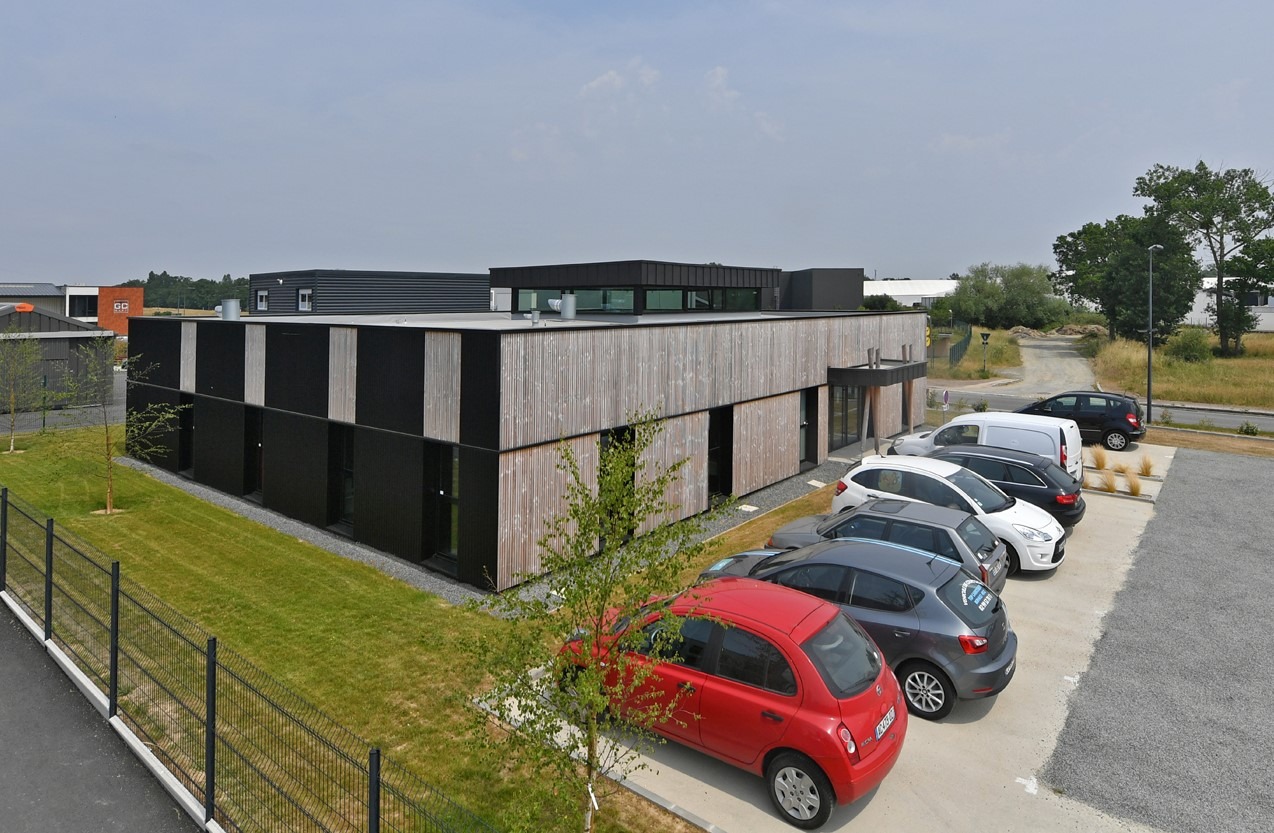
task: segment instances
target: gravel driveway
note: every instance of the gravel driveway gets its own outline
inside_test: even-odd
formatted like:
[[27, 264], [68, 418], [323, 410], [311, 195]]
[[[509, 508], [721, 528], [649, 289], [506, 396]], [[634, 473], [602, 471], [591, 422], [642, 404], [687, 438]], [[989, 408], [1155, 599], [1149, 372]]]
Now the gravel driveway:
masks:
[[1274, 830], [1274, 798], [1269, 787], [1274, 777], [1274, 664], [1269, 659], [1274, 572], [1270, 569], [1268, 539], [1259, 521], [1268, 517], [1274, 472], [1268, 460], [1180, 449], [1157, 500], [1156, 511], [1141, 540], [1134, 565], [1108, 616], [1089, 669], [1082, 677], [1065, 726], [1041, 779], [1050, 787], [1112, 815], [1179, 833]]

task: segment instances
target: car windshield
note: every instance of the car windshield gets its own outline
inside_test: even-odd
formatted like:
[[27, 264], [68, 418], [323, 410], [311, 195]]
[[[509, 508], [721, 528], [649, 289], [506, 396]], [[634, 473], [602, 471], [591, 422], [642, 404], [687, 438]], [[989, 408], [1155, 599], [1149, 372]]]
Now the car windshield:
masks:
[[999, 540], [978, 518], [970, 517], [957, 527], [957, 534], [975, 555], [980, 562], [984, 562], [993, 554]]
[[800, 646], [816, 668], [830, 691], [839, 699], [852, 697], [864, 691], [877, 679], [882, 667], [881, 655], [865, 632], [842, 612], [831, 619], [825, 627]]
[[964, 573], [958, 573], [955, 577], [942, 586], [938, 591], [938, 595], [956, 615], [972, 628], [980, 628], [992, 621], [1000, 608], [999, 598], [984, 584]]
[[961, 490], [979, 506], [984, 512], [991, 513], [1000, 511], [1013, 505], [1014, 501], [993, 485], [975, 473], [962, 467], [958, 471], [946, 478], [953, 484]]

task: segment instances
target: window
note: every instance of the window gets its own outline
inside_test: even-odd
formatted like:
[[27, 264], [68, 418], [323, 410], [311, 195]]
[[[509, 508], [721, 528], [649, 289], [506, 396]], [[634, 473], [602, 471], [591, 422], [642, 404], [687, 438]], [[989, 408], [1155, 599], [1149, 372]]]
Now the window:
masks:
[[962, 461], [961, 465], [991, 481], [1006, 481], [1011, 479], [1004, 463], [994, 460], [978, 457], [969, 457]]
[[[666, 661], [697, 669], [701, 668], [707, 647], [716, 626], [710, 621], [702, 619], [685, 619], [681, 624], [679, 635], [671, 638], [664, 644], [658, 644], [658, 653]], [[649, 655], [663, 636], [666, 630], [662, 622], [656, 621], [647, 626], [644, 630], [645, 639], [637, 651], [644, 655]]]
[[889, 612], [905, 612], [913, 606], [906, 585], [889, 578], [865, 571], [857, 571], [854, 581], [850, 604], [858, 607]]
[[895, 520], [890, 528], [889, 541], [929, 552], [936, 552], [934, 530], [929, 527], [907, 521]]
[[435, 541], [435, 550], [437, 554], [450, 559], [456, 558], [458, 553], [460, 490], [459, 446], [443, 446], [438, 457], [437, 484], [438, 493]]
[[947, 605], [954, 612], [972, 628], [979, 628], [991, 622], [999, 608], [999, 601], [993, 592], [982, 583], [966, 575], [958, 575], [938, 590], [938, 595]]
[[975, 425], [962, 425], [949, 426], [938, 431], [934, 436], [934, 445], [939, 446], [948, 446], [964, 444], [978, 444], [979, 428]]
[[256, 310], [260, 312], [268, 311], [268, 290], [257, 290], [256, 295]]
[[823, 564], [808, 564], [783, 572], [774, 578], [775, 582], [784, 586], [799, 590], [831, 602], [839, 602], [843, 597], [842, 589], [847, 581], [848, 569], [837, 565]]
[[958, 527], [957, 533], [969, 548], [973, 551], [980, 561], [985, 561], [994, 551], [998, 544], [998, 540], [992, 532], [977, 518], [969, 518]]
[[793, 670], [778, 649], [767, 641], [748, 632], [732, 627], [725, 631], [718, 666], [719, 676], [786, 695], [793, 695], [797, 692]]
[[857, 516], [833, 528], [825, 537], [836, 538], [859, 537], [874, 540], [884, 539], [886, 520], [872, 517]]
[[1035, 472], [1025, 466], [1017, 465], [1005, 465], [1006, 481], [1036, 487], [1042, 487], [1045, 485], [1042, 478]]
[[297, 290], [297, 309], [301, 312], [307, 312], [312, 311], [312, 294], [313, 290], [310, 288], [303, 288]]
[[650, 311], [683, 311], [683, 292], [679, 289], [647, 289], [645, 293], [645, 310]]
[[882, 660], [872, 641], [861, 628], [844, 614], [835, 617], [819, 632], [801, 645], [802, 649], [813, 663], [830, 691], [841, 699], [862, 693], [875, 681], [882, 667]]

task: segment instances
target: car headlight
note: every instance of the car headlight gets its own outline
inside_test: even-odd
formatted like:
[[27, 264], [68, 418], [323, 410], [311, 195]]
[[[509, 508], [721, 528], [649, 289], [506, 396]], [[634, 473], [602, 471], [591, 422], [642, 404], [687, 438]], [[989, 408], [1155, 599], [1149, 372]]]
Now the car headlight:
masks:
[[1048, 533], [1037, 529], [1022, 525], [1014, 524], [1013, 528], [1029, 541], [1048, 542], [1052, 540], [1052, 536]]

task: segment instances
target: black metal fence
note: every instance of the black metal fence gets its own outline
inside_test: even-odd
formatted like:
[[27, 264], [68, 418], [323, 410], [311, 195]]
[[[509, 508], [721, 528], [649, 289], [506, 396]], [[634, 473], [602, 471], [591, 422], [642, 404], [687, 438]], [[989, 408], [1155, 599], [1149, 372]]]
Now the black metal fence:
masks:
[[238, 655], [217, 645], [217, 640], [137, 584], [120, 575], [120, 566], [4, 490], [0, 488], [0, 585], [97, 688], [107, 702], [108, 717], [119, 717], [204, 808], [204, 819], [231, 831], [372, 831], [451, 833], [494, 833], [494, 829], [413, 774], [382, 757], [377, 750]]
[[953, 322], [951, 336], [953, 340], [950, 346], [948, 356], [949, 367], [954, 367], [959, 364], [966, 353], [972, 339], [972, 328], [967, 322]]

